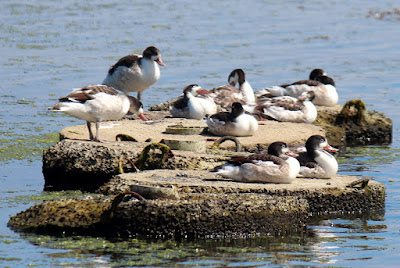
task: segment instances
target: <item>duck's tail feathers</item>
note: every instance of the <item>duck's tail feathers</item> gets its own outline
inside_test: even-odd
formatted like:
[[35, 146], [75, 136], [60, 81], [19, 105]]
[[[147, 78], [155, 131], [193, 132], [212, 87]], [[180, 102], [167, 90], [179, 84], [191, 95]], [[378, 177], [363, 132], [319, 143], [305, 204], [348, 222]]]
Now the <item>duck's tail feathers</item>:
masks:
[[229, 178], [234, 180], [237, 181], [241, 179], [241, 177], [240, 166], [238, 166], [230, 164], [223, 164], [225, 165], [218, 166], [211, 172], [213, 172], [225, 178]]
[[274, 86], [270, 88], [264, 88], [264, 90], [268, 92], [274, 96], [282, 96], [286, 95], [286, 89], [282, 87], [278, 86]]

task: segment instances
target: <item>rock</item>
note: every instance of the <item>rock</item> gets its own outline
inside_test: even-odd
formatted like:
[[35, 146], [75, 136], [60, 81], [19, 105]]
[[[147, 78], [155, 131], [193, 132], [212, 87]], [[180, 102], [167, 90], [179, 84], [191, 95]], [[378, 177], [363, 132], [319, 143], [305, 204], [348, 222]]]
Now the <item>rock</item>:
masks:
[[[315, 179], [297, 178], [290, 184], [258, 183], [246, 183], [230, 181], [208, 171], [198, 170], [150, 170], [145, 172], [135, 173], [128, 173], [115, 176], [107, 183], [101, 187], [95, 192], [106, 195], [115, 194], [125, 191], [133, 191], [132, 186], [141, 186], [173, 189], [179, 195], [181, 199], [186, 195], [195, 193], [198, 194], [230, 194], [234, 193], [259, 194], [266, 194], [272, 196], [296, 196], [307, 200], [309, 204], [309, 213], [316, 214], [345, 213], [379, 211], [384, 210], [385, 196], [385, 188], [383, 184], [373, 180], [351, 176], [337, 175], [333, 178], [329, 179]], [[365, 185], [361, 186], [364, 181]]]
[[[106, 141], [102, 143], [85, 141], [88, 134], [86, 125], [67, 127], [59, 133], [64, 140], [44, 151], [43, 158], [43, 173], [45, 180], [45, 190], [57, 190], [78, 189], [92, 192], [113, 176], [122, 172], [136, 172], [133, 162], [137, 161], [139, 154], [149, 143], [144, 142], [150, 138], [154, 141], [170, 140], [194, 142], [199, 141], [208, 148], [206, 152], [195, 152], [179, 150], [173, 150], [174, 157], [165, 163], [165, 168], [172, 169], [212, 169], [218, 164], [222, 164], [232, 152], [225, 150], [212, 150], [214, 141], [220, 138], [208, 134], [196, 135], [170, 134], [164, 131], [170, 126], [181, 125], [185, 127], [207, 127], [202, 120], [191, 120], [176, 118], [164, 118], [165, 114], [155, 112], [152, 122], [145, 122], [137, 120], [124, 120], [116, 122], [108, 122], [113, 127], [102, 130], [102, 139]], [[289, 144], [294, 143], [305, 142], [308, 137], [314, 134], [324, 134], [320, 127], [307, 124], [283, 123], [268, 121], [260, 123], [258, 134], [251, 137], [238, 137], [241, 147], [248, 152], [254, 152], [268, 148], [269, 144], [277, 140], [281, 140]], [[121, 133], [128, 134], [139, 142], [115, 141], [116, 136], [121, 137]], [[233, 142], [226, 142], [218, 146], [222, 149], [236, 150], [237, 145]], [[151, 167], [139, 167], [140, 170], [151, 169]], [[296, 127], [296, 132], [291, 130]], [[157, 113], [161, 118], [157, 119]]]
[[[310, 215], [367, 213], [371, 211], [384, 211], [385, 189], [382, 183], [367, 179], [340, 175], [328, 180], [308, 179], [297, 179], [291, 184], [242, 183], [224, 180], [208, 171], [226, 162], [230, 156], [261, 151], [274, 141], [283, 141], [290, 145], [303, 144], [309, 136], [317, 134], [326, 135], [330, 144], [335, 146], [344, 145], [386, 143], [392, 140], [392, 121], [376, 111], [367, 111], [362, 101], [354, 100], [341, 106], [318, 108], [319, 114], [315, 124], [280, 123], [273, 121], [261, 121], [258, 132], [252, 137], [241, 137], [234, 139], [235, 143], [216, 141], [219, 137], [212, 136], [203, 131], [199, 134], [189, 135], [165, 133], [174, 126], [184, 129], [201, 129], [207, 127], [203, 121], [167, 117], [168, 112], [152, 112], [148, 117], [153, 120], [146, 122], [125, 119], [117, 122], [102, 123], [103, 127], [109, 126], [101, 132], [104, 143], [86, 141], [88, 135], [86, 125], [67, 127], [60, 132], [61, 141], [43, 153], [43, 172], [45, 180], [45, 190], [59, 190], [78, 189], [95, 192], [100, 196], [90, 200], [73, 199], [45, 202], [32, 207], [11, 218], [8, 225], [20, 230], [60, 234], [64, 232], [110, 236], [121, 236], [142, 235], [154, 237], [199, 237], [265, 235], [269, 234], [282, 235], [304, 232]], [[174, 150], [159, 142], [163, 140], [199, 141], [207, 146], [205, 152]], [[234, 152], [242, 149], [240, 153]]]
[[314, 124], [322, 127], [326, 132], [326, 136], [329, 141], [329, 143], [335, 146], [352, 146], [363, 145], [384, 144], [388, 144], [392, 142], [392, 120], [381, 113], [367, 110], [365, 104], [360, 100], [350, 100], [343, 106], [337, 105], [334, 107], [318, 107], [318, 116]]
[[[96, 198], [89, 200], [70, 199], [44, 202], [19, 213], [10, 219], [8, 225], [17, 230], [56, 234], [78, 234], [114, 237], [128, 237], [132, 236], [189, 238], [196, 237], [244, 237], [258, 235], [287, 235], [304, 233], [310, 215], [331, 214], [340, 213], [341, 217], [348, 215], [373, 211], [381, 211], [384, 207], [385, 195], [383, 183], [347, 176], [337, 176], [331, 179], [296, 179], [293, 184], [284, 185], [276, 184], [244, 183], [229, 181], [207, 171], [152, 170], [138, 173], [122, 174], [113, 177], [111, 181], [99, 189]], [[145, 195], [149, 194], [150, 200], [132, 192], [135, 188]]]

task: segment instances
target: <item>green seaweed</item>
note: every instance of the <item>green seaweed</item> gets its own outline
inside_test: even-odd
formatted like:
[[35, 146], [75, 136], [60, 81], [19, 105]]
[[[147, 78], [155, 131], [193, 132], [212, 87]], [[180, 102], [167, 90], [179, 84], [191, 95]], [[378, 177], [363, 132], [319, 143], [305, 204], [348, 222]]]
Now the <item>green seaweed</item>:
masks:
[[[162, 168], [164, 164], [168, 159], [169, 155], [170, 157], [171, 152], [170, 148], [166, 145], [161, 143], [150, 143], [152, 144], [146, 146], [143, 150], [134, 164], [139, 170], [158, 169]], [[157, 150], [161, 150], [161, 154], [157, 154]]]
[[13, 160], [24, 160], [32, 161], [40, 159], [42, 155], [43, 150], [49, 146], [55, 144], [59, 139], [58, 134], [50, 134], [50, 133], [38, 135], [14, 135], [11, 133], [3, 133], [4, 136], [8, 136], [11, 138], [0, 138], [0, 162], [7, 162]]

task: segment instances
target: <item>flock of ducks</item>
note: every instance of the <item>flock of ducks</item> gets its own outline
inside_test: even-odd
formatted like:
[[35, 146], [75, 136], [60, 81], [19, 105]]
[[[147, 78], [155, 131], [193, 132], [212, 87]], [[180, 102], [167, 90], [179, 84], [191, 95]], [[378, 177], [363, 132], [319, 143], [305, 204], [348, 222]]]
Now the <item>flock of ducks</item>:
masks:
[[[235, 69], [228, 75], [228, 84], [210, 90], [202, 89], [198, 84], [192, 84], [185, 87], [182, 94], [170, 107], [170, 113], [172, 117], [181, 117], [191, 119], [206, 120], [209, 132], [218, 136], [251, 136], [258, 131], [258, 120], [274, 120], [284, 122], [290, 122], [313, 123], [317, 116], [317, 110], [315, 105], [330, 106], [337, 105], [338, 97], [333, 79], [327, 76], [325, 71], [321, 69], [315, 69], [310, 74], [309, 79], [283, 85], [266, 88], [258, 92], [254, 92], [242, 69]], [[62, 112], [87, 122], [90, 140], [100, 142], [99, 135], [99, 126], [101, 121], [114, 120], [121, 120], [128, 112], [138, 115], [141, 120], [147, 120], [143, 113], [143, 106], [141, 100], [143, 91], [158, 81], [160, 77], [160, 66], [165, 66], [162, 60], [160, 51], [154, 45], [145, 49], [141, 55], [129, 55], [122, 58], [112, 65], [101, 85], [90, 85], [74, 90], [47, 110]], [[238, 181], [253, 182], [289, 183], [297, 177], [329, 178], [335, 175], [338, 169], [337, 160], [327, 151], [334, 152], [338, 150], [329, 145], [325, 138], [319, 135], [313, 135], [306, 141], [306, 151], [297, 155], [289, 150], [287, 145], [282, 142], [274, 142], [269, 146], [268, 151], [246, 157], [234, 157], [224, 165], [218, 167], [213, 171], [223, 177]], [[96, 126], [96, 134], [94, 135], [91, 128], [92, 121]], [[137, 92], [137, 98], [127, 94], [130, 92]]]

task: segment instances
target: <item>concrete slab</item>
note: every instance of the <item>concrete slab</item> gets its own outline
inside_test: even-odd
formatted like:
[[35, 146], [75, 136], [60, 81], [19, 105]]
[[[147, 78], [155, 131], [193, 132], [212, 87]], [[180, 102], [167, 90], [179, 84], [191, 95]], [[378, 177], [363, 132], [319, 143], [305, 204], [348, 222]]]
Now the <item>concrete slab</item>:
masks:
[[[138, 119], [132, 120], [109, 121], [101, 123], [100, 138], [105, 141], [115, 141], [118, 134], [126, 134], [134, 138], [139, 142], [144, 142], [150, 138], [153, 142], [158, 142], [164, 139], [189, 140], [199, 140], [216, 139], [220, 137], [208, 134], [196, 135], [189, 135], [169, 134], [165, 133], [168, 126], [179, 125], [186, 127], [207, 127], [205, 121], [200, 120], [165, 117], [169, 114], [165, 112], [152, 112], [149, 117], [153, 119], [149, 123]], [[284, 123], [273, 121], [260, 121], [258, 131], [252, 137], [237, 137], [244, 148], [249, 151], [254, 151], [260, 145], [267, 146], [271, 143], [279, 140], [289, 144], [298, 143], [303, 143], [312, 135], [318, 134], [323, 135], [325, 134], [321, 127], [309, 124], [291, 123]], [[68, 127], [61, 130], [60, 135], [63, 139], [84, 140], [88, 140], [89, 135], [86, 124]], [[221, 147], [234, 147], [233, 143], [224, 143]], [[207, 141], [207, 146], [210, 147], [214, 141]]]

